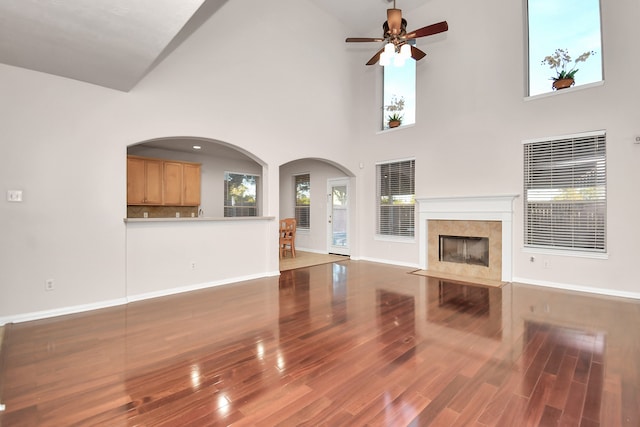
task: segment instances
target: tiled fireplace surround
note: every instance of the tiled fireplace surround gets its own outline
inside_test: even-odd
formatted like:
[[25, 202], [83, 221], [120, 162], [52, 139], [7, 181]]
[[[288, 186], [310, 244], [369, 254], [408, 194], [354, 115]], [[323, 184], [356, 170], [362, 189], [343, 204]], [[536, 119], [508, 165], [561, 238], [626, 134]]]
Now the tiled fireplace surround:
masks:
[[[429, 272], [474, 278], [507, 282], [512, 280], [513, 235], [512, 231], [513, 201], [519, 195], [501, 195], [495, 196], [443, 197], [417, 199], [419, 206], [419, 220], [420, 228], [419, 244], [420, 268]], [[489, 267], [455, 263], [443, 262], [438, 261], [439, 235], [451, 235], [489, 238]]]

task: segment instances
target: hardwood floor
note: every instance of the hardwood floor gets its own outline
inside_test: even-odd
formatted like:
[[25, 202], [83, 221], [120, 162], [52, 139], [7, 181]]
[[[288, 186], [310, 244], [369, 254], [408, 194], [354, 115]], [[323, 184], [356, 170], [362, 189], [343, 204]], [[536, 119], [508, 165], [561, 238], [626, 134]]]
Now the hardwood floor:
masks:
[[0, 357], [0, 402], [7, 407], [0, 414], [1, 426], [139, 425], [148, 426], [260, 425], [357, 426], [537, 426], [640, 426], [640, 301], [601, 297], [515, 284], [491, 288], [409, 274], [409, 269], [359, 261], [342, 262], [286, 271], [282, 275], [54, 319], [6, 325]]

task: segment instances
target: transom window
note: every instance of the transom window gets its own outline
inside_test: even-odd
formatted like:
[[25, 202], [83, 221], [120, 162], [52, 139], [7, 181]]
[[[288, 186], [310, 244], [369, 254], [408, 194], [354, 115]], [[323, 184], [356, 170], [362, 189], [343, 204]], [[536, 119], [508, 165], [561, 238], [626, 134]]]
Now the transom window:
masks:
[[384, 66], [383, 77], [383, 102], [382, 129], [388, 129], [390, 119], [394, 114], [401, 118], [401, 126], [415, 123], [416, 107], [416, 61], [409, 57], [402, 66], [395, 66], [392, 64]]
[[225, 172], [224, 187], [224, 217], [235, 217], [258, 216], [257, 201], [257, 187], [259, 176], [255, 175], [239, 173]]
[[415, 160], [405, 160], [396, 162], [382, 163], [376, 165], [377, 175], [377, 234], [387, 236], [414, 237], [415, 195]]
[[[583, 85], [603, 80], [600, 4], [600, 0], [527, 0], [528, 31], [529, 95], [532, 96], [553, 91], [553, 80], [563, 68], [560, 63], [558, 68], [550, 69], [550, 63], [544, 60], [548, 56], [553, 58], [558, 50], [563, 50], [552, 60], [552, 64], [568, 55], [569, 59], [564, 64], [565, 74], [573, 69], [577, 69], [574, 78], [575, 86]], [[584, 61], [574, 62], [579, 58], [584, 58], [583, 54], [588, 54]]]
[[524, 143], [524, 160], [525, 246], [578, 251], [606, 252], [606, 136], [604, 132], [594, 132], [559, 138]]

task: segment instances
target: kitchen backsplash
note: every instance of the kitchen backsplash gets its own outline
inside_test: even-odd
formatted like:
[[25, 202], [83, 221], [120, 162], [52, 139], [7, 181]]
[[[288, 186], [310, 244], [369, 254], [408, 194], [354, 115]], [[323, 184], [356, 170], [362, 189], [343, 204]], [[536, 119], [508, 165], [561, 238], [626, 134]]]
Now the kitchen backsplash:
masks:
[[180, 217], [187, 217], [198, 216], [198, 206], [187, 206], [183, 207], [179, 206], [147, 206], [129, 205], [127, 208], [127, 218], [144, 218], [146, 212], [148, 218], [172, 218], [176, 217], [178, 212]]

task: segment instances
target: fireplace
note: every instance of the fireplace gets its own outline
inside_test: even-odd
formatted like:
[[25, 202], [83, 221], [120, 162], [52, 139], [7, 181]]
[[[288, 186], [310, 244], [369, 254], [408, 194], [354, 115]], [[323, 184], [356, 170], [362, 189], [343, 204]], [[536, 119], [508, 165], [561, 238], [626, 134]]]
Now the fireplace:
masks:
[[[419, 204], [419, 223], [420, 268], [429, 272], [495, 281], [509, 282], [512, 278], [512, 229], [513, 201], [518, 195], [507, 195], [505, 196], [478, 196], [416, 199]], [[441, 236], [455, 237], [448, 244], [456, 249], [443, 260], [441, 256], [442, 249]], [[477, 256], [477, 252], [485, 251], [486, 244], [486, 255]], [[458, 259], [452, 262], [450, 257]], [[467, 261], [459, 262], [464, 257]]]

